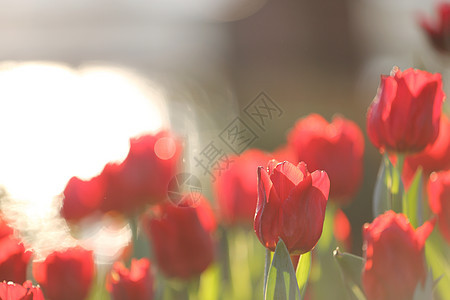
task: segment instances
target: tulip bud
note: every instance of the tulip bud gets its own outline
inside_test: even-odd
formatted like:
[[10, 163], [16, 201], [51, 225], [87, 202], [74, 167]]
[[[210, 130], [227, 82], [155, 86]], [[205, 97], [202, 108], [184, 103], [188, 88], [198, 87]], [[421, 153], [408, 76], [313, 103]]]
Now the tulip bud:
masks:
[[330, 186], [330, 182], [327, 173], [323, 171], [317, 171], [309, 173], [305, 163], [301, 162], [296, 166], [288, 162], [277, 163], [274, 159], [269, 163], [267, 172], [263, 167], [258, 167], [258, 199], [254, 223], [254, 230], [261, 243], [273, 252], [280, 237], [283, 240], [290, 254], [302, 254], [311, 250], [316, 244], [321, 236]]
[[449, 42], [450, 36], [450, 4], [446, 2], [441, 2], [437, 8], [438, 12], [438, 20], [427, 20], [424, 18], [422, 19], [420, 24], [426, 33], [433, 46], [438, 50], [444, 52], [450, 51], [450, 46]]
[[412, 226], [403, 214], [397, 214], [392, 211], [389, 211], [379, 216], [370, 224], [365, 224], [363, 230], [365, 257], [366, 260], [362, 276], [362, 282], [368, 300], [376, 300], [380, 299], [389, 300], [412, 299], [416, 288], [418, 284], [424, 285], [427, 275], [424, 252], [425, 241], [433, 229], [435, 221], [427, 222], [416, 230]]
[[403, 153], [413, 153], [421, 151], [427, 146], [435, 141], [438, 135], [442, 104], [445, 98], [442, 86], [442, 79], [440, 74], [433, 74], [423, 71], [410, 68], [403, 72], [395, 67], [390, 76], [381, 75], [381, 82], [376, 96], [368, 109], [367, 118], [367, 130], [370, 140], [378, 149]]
[[26, 273], [28, 264], [32, 254], [30, 251], [26, 251], [24, 246], [20, 240], [11, 235], [0, 239], [0, 280], [3, 281], [24, 282], [26, 279]]
[[246, 151], [239, 156], [230, 156], [229, 159], [233, 161], [229, 168], [217, 177], [214, 187], [216, 197], [222, 219], [224, 223], [228, 225], [243, 224], [252, 224], [253, 222], [257, 199], [257, 184], [256, 171], [258, 166], [265, 165], [270, 158], [268, 155], [257, 149], [251, 149]]
[[303, 161], [306, 163], [310, 171], [323, 170], [327, 172], [331, 182], [330, 195], [330, 199], [344, 205], [349, 202], [359, 187], [363, 176], [363, 165], [364, 143], [363, 135], [359, 127], [353, 122], [341, 117], [335, 117], [330, 124], [321, 116], [317, 114], [312, 114], [300, 120], [299, 120], [289, 134], [288, 139], [288, 143], [297, 158], [296, 162]]
[[[195, 207], [187, 207], [175, 206], [170, 203], [161, 204], [155, 207], [151, 211], [155, 216], [144, 216], [143, 225], [149, 237], [158, 268], [168, 277], [174, 277], [186, 280], [203, 272], [210, 264], [213, 260], [214, 253], [211, 232], [215, 227], [214, 217], [211, 209], [204, 198], [202, 197], [194, 202], [199, 205]], [[194, 203], [190, 201], [181, 201], [181, 203]]]
[[94, 275], [94, 266], [93, 253], [80, 247], [74, 247], [61, 252], [57, 251], [52, 253], [42, 262], [35, 262], [33, 266], [33, 275], [42, 288], [46, 297], [50, 300], [80, 300], [87, 299]]

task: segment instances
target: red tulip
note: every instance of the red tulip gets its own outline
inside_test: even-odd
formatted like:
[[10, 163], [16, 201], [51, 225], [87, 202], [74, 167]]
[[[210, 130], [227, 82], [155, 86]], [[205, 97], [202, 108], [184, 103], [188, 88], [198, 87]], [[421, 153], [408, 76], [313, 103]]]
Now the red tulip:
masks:
[[376, 96], [368, 110], [367, 119], [367, 129], [369, 137], [373, 144], [382, 151], [387, 150], [402, 153], [415, 153], [421, 151], [436, 140], [438, 135], [442, 104], [445, 97], [442, 87], [441, 74], [432, 74], [421, 70], [409, 69], [403, 72], [395, 67], [390, 76], [381, 75], [381, 82]]
[[246, 151], [239, 156], [232, 156], [228, 158], [233, 161], [228, 169], [220, 174], [214, 184], [214, 190], [222, 219], [227, 225], [244, 224], [252, 224], [255, 212], [257, 199], [257, 184], [256, 171], [258, 166], [265, 165], [270, 158], [266, 153], [256, 149], [251, 149]]
[[143, 221], [144, 227], [150, 239], [158, 268], [168, 277], [174, 277], [182, 279], [187, 279], [198, 275], [206, 269], [213, 260], [213, 244], [211, 232], [215, 227], [214, 217], [211, 209], [203, 197], [195, 202], [199, 205], [195, 207], [185, 207], [175, 206], [169, 203], [162, 204], [152, 209], [153, 217], [145, 216]]
[[113, 266], [109, 277], [108, 278], [107, 288], [111, 295], [113, 300], [126, 300], [130, 299], [137, 300], [149, 300], [153, 299], [153, 277], [150, 271], [150, 260], [143, 258], [139, 260], [132, 259], [130, 270], [129, 270], [120, 262], [116, 262]]
[[3, 300], [44, 300], [44, 297], [39, 287], [33, 287], [31, 281], [26, 281], [23, 285], [19, 285], [11, 282], [5, 283], [7, 282], [0, 282], [0, 299]]
[[429, 21], [424, 18], [421, 21], [421, 25], [427, 34], [429, 39], [435, 48], [440, 51], [450, 51], [450, 4], [445, 2], [441, 2], [437, 8], [438, 12], [438, 19]]
[[20, 282], [24, 282], [26, 279], [26, 273], [28, 264], [31, 257], [31, 251], [26, 251], [24, 246], [19, 239], [15, 238], [11, 235], [0, 239], [0, 281], [6, 280], [7, 281]]
[[312, 114], [305, 118], [299, 120], [288, 136], [288, 143], [296, 155], [297, 161], [304, 161], [310, 171], [321, 170], [326, 171], [330, 179], [331, 184], [330, 193], [330, 199], [344, 205], [349, 202], [359, 187], [362, 180], [363, 170], [364, 139], [361, 131], [355, 123], [341, 117], [335, 117], [330, 124], [322, 117], [316, 114]]
[[85, 181], [73, 176], [67, 184], [63, 193], [64, 199], [61, 209], [61, 214], [67, 221], [77, 221], [91, 214], [97, 210], [104, 199], [105, 189], [105, 183], [104, 176], [97, 176]]
[[179, 140], [171, 133], [163, 131], [153, 135], [147, 135], [136, 138], [130, 139], [130, 148], [127, 158], [121, 163], [110, 163], [105, 166], [101, 174], [86, 181], [73, 177], [68, 183], [64, 191], [64, 196], [61, 215], [70, 221], [77, 221], [98, 211], [106, 212], [115, 211], [127, 215], [131, 215], [147, 204], [153, 204], [166, 200], [167, 188], [170, 180], [176, 175], [177, 165], [181, 152], [181, 145]]
[[94, 266], [93, 253], [80, 247], [74, 247], [61, 252], [57, 251], [52, 253], [42, 262], [34, 263], [33, 268], [33, 275], [42, 288], [47, 298], [51, 300], [80, 300], [87, 299], [94, 276]]
[[426, 278], [427, 270], [425, 262], [424, 249], [425, 241], [433, 229], [435, 222], [427, 222], [416, 230], [411, 225], [406, 217], [402, 214], [397, 214], [392, 211], [389, 211], [379, 216], [370, 224], [365, 224], [363, 228], [363, 232], [365, 255], [366, 260], [362, 276], [362, 282], [368, 300], [382, 299], [387, 300], [411, 300], [418, 284], [424, 284]]
[[402, 177], [406, 187], [409, 187], [419, 166], [421, 166], [423, 171], [423, 178], [427, 178], [432, 172], [435, 172], [450, 169], [450, 120], [443, 114], [441, 118], [439, 134], [435, 142], [426, 147], [423, 151], [406, 157], [403, 170]]
[[119, 211], [126, 210], [131, 210], [144, 204], [154, 204], [166, 200], [169, 181], [176, 175], [177, 165], [181, 152], [181, 146], [180, 142], [173, 134], [164, 131], [154, 135], [147, 135], [136, 138], [130, 140], [130, 150], [128, 155], [121, 165], [110, 165], [106, 167], [104, 171], [107, 175], [107, 182], [106, 201], [103, 202], [102, 210], [115, 210], [117, 206]]
[[337, 241], [344, 245], [346, 251], [350, 253], [352, 246], [352, 244], [351, 225], [347, 217], [344, 212], [340, 209], [337, 209], [336, 213], [334, 217], [334, 225], [333, 229], [334, 235]]
[[438, 216], [438, 223], [439, 229], [444, 238], [450, 243], [450, 170], [436, 173], [432, 173], [428, 185], [428, 197], [431, 210]]
[[317, 171], [309, 173], [305, 163], [301, 162], [296, 166], [288, 162], [278, 163], [274, 159], [269, 163], [267, 172], [263, 167], [258, 167], [258, 199], [254, 223], [254, 230], [261, 243], [273, 252], [280, 237], [283, 240], [290, 254], [302, 254], [311, 250], [316, 244], [321, 236], [330, 186], [330, 182], [327, 173], [323, 171]]

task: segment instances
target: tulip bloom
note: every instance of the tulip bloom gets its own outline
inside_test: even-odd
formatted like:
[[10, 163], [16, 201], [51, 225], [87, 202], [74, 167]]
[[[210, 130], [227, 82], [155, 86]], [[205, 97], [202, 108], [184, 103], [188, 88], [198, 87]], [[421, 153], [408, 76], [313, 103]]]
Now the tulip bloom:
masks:
[[270, 158], [266, 153], [256, 149], [252, 149], [246, 151], [239, 156], [230, 156], [229, 158], [232, 162], [229, 168], [218, 176], [214, 184], [214, 190], [222, 219], [227, 225], [244, 224], [252, 224], [256, 207], [257, 197], [257, 184], [256, 171], [258, 166], [265, 165]]
[[27, 281], [22, 285], [24, 286], [10, 282], [0, 282], [0, 299], [5, 300], [44, 300], [44, 296], [40, 288], [32, 286], [31, 281]]
[[402, 177], [406, 187], [409, 187], [419, 166], [422, 167], [423, 173], [423, 178], [426, 178], [433, 172], [441, 171], [450, 169], [450, 120], [444, 115], [442, 115], [440, 125], [439, 134], [435, 142], [427, 147], [421, 152], [406, 157], [403, 169]]
[[0, 281], [24, 282], [26, 279], [26, 273], [28, 264], [31, 257], [31, 251], [26, 251], [24, 246], [19, 239], [15, 238], [11, 235], [0, 239]]
[[417, 285], [425, 283], [427, 271], [425, 260], [424, 251], [425, 241], [433, 229], [435, 222], [427, 222], [416, 230], [411, 225], [406, 217], [402, 214], [397, 214], [392, 211], [389, 211], [379, 216], [370, 224], [365, 224], [363, 228], [363, 232], [365, 255], [366, 262], [363, 270], [362, 279], [363, 286], [368, 300], [382, 299], [387, 300], [408, 300], [412, 298]]
[[438, 12], [438, 19], [429, 21], [424, 18], [421, 21], [421, 25], [424, 30], [427, 34], [430, 41], [435, 48], [440, 51], [450, 51], [450, 4], [446, 2], [441, 2], [437, 8]]
[[428, 198], [431, 210], [438, 216], [438, 223], [439, 229], [441, 233], [448, 243], [450, 244], [450, 171], [442, 171], [444, 172], [432, 173], [430, 179], [428, 183]]
[[198, 203], [197, 207], [182, 207], [167, 203], [155, 207], [150, 211], [155, 215], [152, 217], [144, 216], [143, 225], [149, 237], [155, 256], [158, 268], [168, 277], [173, 277], [187, 280], [193, 276], [197, 276], [207, 268], [213, 260], [214, 255], [212, 238], [211, 233], [215, 228], [215, 220], [211, 209], [204, 198], [202, 197], [195, 202], [185, 201], [185, 203]]
[[296, 156], [296, 162], [303, 161], [306, 163], [310, 171], [323, 170], [327, 172], [331, 182], [330, 199], [344, 205], [349, 202], [359, 187], [363, 176], [363, 165], [364, 143], [363, 135], [359, 127], [353, 122], [341, 117], [335, 117], [330, 124], [321, 116], [316, 114], [312, 114], [300, 120], [299, 120], [291, 131], [288, 136], [288, 143], [292, 150]]
[[368, 109], [367, 118], [367, 130], [370, 140], [378, 149], [402, 153], [414, 153], [419, 152], [435, 141], [438, 135], [442, 104], [445, 97], [442, 87], [441, 74], [432, 74], [421, 70], [411, 69], [402, 72], [398, 68], [394, 68], [390, 76], [381, 75], [381, 82], [376, 96]]
[[109, 277], [108, 278], [107, 288], [111, 295], [113, 300], [126, 300], [130, 299], [137, 300], [149, 300], [153, 299], [153, 286], [154, 280], [152, 275], [150, 272], [150, 260], [143, 258], [139, 260], [132, 259], [130, 270], [129, 270], [120, 262], [116, 262], [113, 266]]
[[130, 139], [130, 149], [128, 155], [122, 163], [110, 163], [105, 166], [101, 174], [88, 180], [82, 180], [76, 177], [70, 179], [63, 193], [64, 197], [61, 213], [68, 221], [77, 221], [98, 211], [106, 212], [115, 211], [127, 215], [133, 214], [147, 204], [154, 204], [166, 200], [167, 189], [169, 182], [176, 174], [178, 160], [181, 154], [181, 143], [174, 135], [163, 130], [155, 135], [147, 135]]
[[316, 244], [321, 236], [330, 186], [330, 181], [326, 172], [320, 171], [309, 173], [305, 163], [301, 162], [296, 166], [288, 162], [277, 163], [274, 159], [269, 163], [267, 171], [262, 167], [258, 167], [258, 199], [254, 223], [254, 230], [261, 243], [273, 252], [280, 237], [283, 241], [291, 255], [302, 254], [311, 250]]
[[52, 253], [42, 262], [34, 263], [33, 268], [33, 275], [42, 288], [47, 298], [51, 300], [80, 300], [87, 299], [94, 276], [94, 266], [93, 253], [80, 247], [74, 247], [61, 252], [57, 251]]

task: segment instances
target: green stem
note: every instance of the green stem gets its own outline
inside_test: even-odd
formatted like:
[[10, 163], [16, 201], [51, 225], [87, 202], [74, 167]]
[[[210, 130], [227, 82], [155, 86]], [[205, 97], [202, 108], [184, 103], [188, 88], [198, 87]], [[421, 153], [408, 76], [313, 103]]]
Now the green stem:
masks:
[[397, 154], [397, 162], [394, 168], [391, 173], [392, 178], [391, 193], [391, 207], [394, 211], [398, 212], [402, 212], [404, 209], [404, 203], [402, 195], [404, 194], [402, 182], [401, 176], [402, 178], [403, 167], [405, 158], [404, 154]]
[[265, 260], [264, 277], [264, 285], [263, 294], [265, 298], [267, 285], [269, 271], [271, 260], [271, 251], [267, 248], [266, 247]]

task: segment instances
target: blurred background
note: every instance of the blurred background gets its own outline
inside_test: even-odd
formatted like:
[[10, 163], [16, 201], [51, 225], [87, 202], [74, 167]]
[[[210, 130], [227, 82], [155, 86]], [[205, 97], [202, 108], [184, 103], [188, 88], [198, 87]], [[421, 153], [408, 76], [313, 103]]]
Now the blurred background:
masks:
[[[90, 1], [84, 0], [57, 2], [45, 0], [21, 1], [0, 1], [0, 139], [0, 182], [15, 198], [34, 201], [34, 208], [61, 192], [68, 179], [73, 175], [89, 177], [98, 172], [107, 161], [124, 158], [129, 136], [168, 126], [186, 139], [185, 168], [201, 177], [204, 190], [208, 196], [210, 180], [194, 164], [193, 160], [211, 140], [220, 144], [219, 134], [238, 116], [252, 129], [257, 137], [250, 146], [272, 151], [286, 142], [286, 134], [297, 119], [315, 111], [330, 120], [337, 113], [357, 122], [365, 134], [365, 113], [376, 92], [380, 74], [388, 74], [395, 64], [402, 69], [415, 66], [434, 72], [443, 72], [441, 55], [431, 48], [418, 21], [423, 16], [432, 17], [437, 1], [301, 0], [218, 0]], [[372, 219], [371, 202], [373, 187], [381, 157], [366, 137], [365, 172], [364, 183], [354, 201], [343, 210], [349, 215], [354, 232], [354, 252], [361, 254], [361, 226]], [[278, 105], [282, 113], [261, 128], [246, 116], [244, 109], [262, 92]]]

